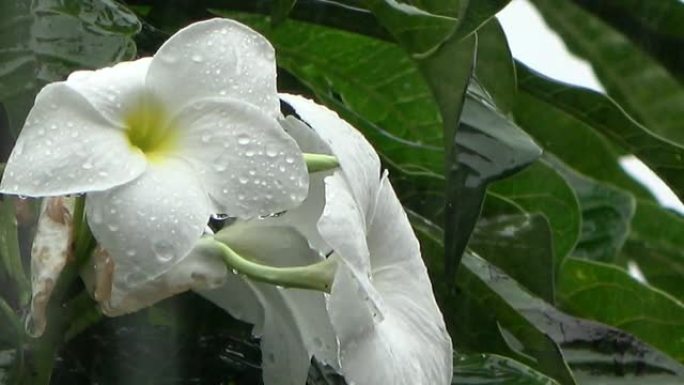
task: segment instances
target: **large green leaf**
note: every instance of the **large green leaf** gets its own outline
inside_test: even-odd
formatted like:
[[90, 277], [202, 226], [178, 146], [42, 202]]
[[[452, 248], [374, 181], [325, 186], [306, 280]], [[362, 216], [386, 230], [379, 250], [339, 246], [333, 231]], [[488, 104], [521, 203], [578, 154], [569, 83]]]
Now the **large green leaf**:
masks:
[[17, 0], [13, 1], [3, 1], [0, 6], [0, 101], [8, 111], [13, 134], [17, 134], [38, 89], [46, 83], [62, 79], [74, 70], [97, 68], [134, 57], [136, 47], [130, 37], [140, 30], [140, 25], [135, 15], [113, 0], [60, 1], [56, 0]]
[[470, 354], [468, 355], [456, 355], [454, 361], [454, 377], [451, 385], [553, 385], [558, 385], [556, 381], [528, 367], [507, 357], [490, 354]]
[[632, 222], [632, 231], [623, 250], [623, 259], [625, 263], [631, 260], [636, 262], [650, 284], [666, 291], [684, 302], [684, 236], [684, 218], [681, 214], [671, 211], [651, 202], [638, 201], [636, 213]]
[[544, 214], [549, 221], [553, 232], [553, 242], [556, 259], [555, 263], [557, 268], [571, 251], [579, 239], [581, 224], [580, 208], [576, 197], [572, 189], [562, 176], [544, 162], [538, 162], [514, 176], [496, 183], [491, 186], [492, 191], [515, 202], [529, 212], [539, 212]]
[[680, 55], [681, 48], [684, 44], [684, 30], [681, 26], [684, 22], [684, 4], [679, 0], [605, 0], [598, 2], [591, 0], [572, 0], [577, 4], [594, 14], [629, 38], [631, 42], [657, 59], [679, 78], [680, 82], [684, 81], [684, 56]]
[[[541, 331], [523, 317], [504, 296], [493, 287], [490, 278], [496, 268], [472, 253], [466, 252], [463, 257], [463, 265], [458, 271], [454, 288], [451, 280], [434, 282], [436, 293], [457, 351], [488, 352], [510, 356], [556, 379], [562, 384], [575, 384], [557, 346]], [[433, 276], [438, 276], [444, 272], [444, 251], [442, 229], [425, 219], [411, 212], [410, 218], [420, 240], [425, 259]]]
[[[684, 145], [684, 111], [681, 107], [684, 103], [684, 88], [663, 66], [633, 45], [626, 37], [586, 11], [569, 1], [545, 0], [532, 0], [552, 28], [562, 36], [565, 42], [572, 51], [591, 62], [597, 75], [609, 94], [638, 121], [663, 137]], [[648, 2], [658, 2], [662, 0], [652, 0]]]
[[[600, 132], [593, 128], [606, 123], [600, 115], [589, 116], [585, 114], [577, 116], [575, 112], [555, 105], [552, 99], [546, 99], [546, 93], [527, 92], [526, 87], [533, 87], [538, 77], [543, 76], [527, 68], [524, 64], [517, 62], [516, 66], [518, 77], [520, 81], [520, 90], [515, 101], [514, 114], [517, 123], [522, 127], [547, 151], [551, 152], [573, 168], [583, 174], [598, 180], [609, 183], [629, 191], [643, 199], [651, 199], [650, 193], [642, 186], [625, 173], [619, 163], [619, 154], [616, 150]], [[620, 119], [610, 123], [621, 126], [631, 121], [624, 119]], [[597, 122], [590, 118], [600, 118]]]
[[657, 135], [630, 118], [614, 101], [604, 95], [588, 90], [562, 83], [529, 72], [525, 76], [519, 74], [519, 88], [528, 94], [533, 96], [550, 104], [588, 125], [625, 150], [634, 154], [664, 179], [680, 198], [684, 198], [684, 147]]
[[455, 146], [450, 152], [454, 158], [447, 158], [448, 177], [446, 218], [447, 238], [447, 270], [454, 271], [463, 252], [479, 215], [489, 183], [514, 174], [534, 161], [541, 153], [540, 148], [521, 130], [496, 110], [492, 103], [473, 92], [466, 98], [459, 128], [454, 138]]
[[508, 214], [510, 215], [483, 216], [478, 222], [468, 246], [480, 255], [503, 270], [509, 275], [514, 278], [532, 292], [549, 302], [554, 302], [554, 286], [555, 270], [552, 232], [548, 221], [542, 214]]
[[684, 361], [684, 305], [665, 293], [641, 283], [629, 276], [627, 272], [615, 266], [592, 261], [569, 258], [563, 265], [558, 285], [558, 297], [563, 308], [576, 315], [593, 319], [627, 331], [667, 353], [680, 361]]
[[572, 252], [572, 256], [608, 262], [614, 261], [627, 238], [630, 231], [630, 225], [635, 209], [635, 199], [630, 193], [587, 177], [576, 172], [548, 153], [545, 158], [550, 165], [559, 173], [560, 173], [576, 194], [581, 212], [581, 233], [577, 244]]

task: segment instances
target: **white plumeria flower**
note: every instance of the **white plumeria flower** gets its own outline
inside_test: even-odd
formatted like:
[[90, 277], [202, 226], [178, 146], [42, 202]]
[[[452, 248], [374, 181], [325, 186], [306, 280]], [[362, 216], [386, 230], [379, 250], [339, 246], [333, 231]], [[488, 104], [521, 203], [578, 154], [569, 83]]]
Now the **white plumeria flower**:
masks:
[[318, 230], [322, 239], [342, 261], [338, 267], [327, 306], [331, 321], [339, 342], [342, 375], [356, 385], [371, 385], [383, 383], [399, 385], [446, 385], [452, 382], [452, 342], [446, 330], [442, 315], [436, 303], [427, 271], [421, 257], [419, 244], [406, 215], [385, 174], [381, 177], [379, 159], [371, 146], [360, 133], [328, 109], [302, 97], [291, 95], [280, 96], [327, 143], [340, 163], [340, 170], [325, 179], [325, 207], [318, 223]]
[[279, 102], [276, 92], [276, 73], [273, 48], [265, 38], [242, 24], [225, 19], [214, 19], [191, 25], [171, 37], [154, 56], [95, 71], [74, 72], [66, 81], [47, 85], [38, 95], [6, 167], [0, 189], [2, 193], [39, 197], [87, 193], [86, 207], [89, 225], [99, 244], [107, 250], [115, 265], [113, 296], [116, 303], [117, 292], [144, 284], [168, 270], [186, 256], [201, 235], [211, 213], [223, 213], [242, 218], [265, 215], [294, 207], [305, 198], [308, 181], [307, 170], [300, 149], [278, 124]]

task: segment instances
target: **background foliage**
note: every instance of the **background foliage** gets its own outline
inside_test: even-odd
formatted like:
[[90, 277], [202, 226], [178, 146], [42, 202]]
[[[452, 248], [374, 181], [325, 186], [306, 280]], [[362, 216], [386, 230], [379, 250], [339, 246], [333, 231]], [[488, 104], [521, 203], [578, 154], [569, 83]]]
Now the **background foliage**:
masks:
[[[407, 0], [413, 11], [392, 0], [176, 0], [19, 0], [0, 3], [0, 160], [6, 159], [38, 88], [79, 68], [95, 68], [153, 53], [177, 29], [194, 21], [219, 15], [238, 19], [266, 35], [277, 49], [280, 89], [312, 96], [358, 127], [379, 151], [414, 225], [456, 348], [453, 384], [684, 384], [684, 217], [659, 206], [652, 195], [623, 171], [619, 157], [633, 153], [659, 175], [681, 199], [684, 193], [684, 5], [679, 0], [531, 0], [546, 20], [574, 53], [590, 62], [606, 90], [606, 95], [546, 78], [512, 58], [505, 35], [495, 16], [509, 0]], [[104, 320], [84, 331], [71, 323], [56, 362], [52, 384], [260, 384], [260, 351], [248, 327], [192, 294], [185, 294], [128, 317]], [[35, 202], [3, 197], [0, 206], [0, 380], [6, 383], [32, 356], [20, 319], [29, 299], [26, 257], [35, 218]], [[309, 379], [310, 385], [343, 384], [343, 379], [314, 360]], [[86, 298], [72, 300], [74, 317], [96, 317]], [[629, 263], [638, 265], [647, 283], [635, 280], [625, 269]]]

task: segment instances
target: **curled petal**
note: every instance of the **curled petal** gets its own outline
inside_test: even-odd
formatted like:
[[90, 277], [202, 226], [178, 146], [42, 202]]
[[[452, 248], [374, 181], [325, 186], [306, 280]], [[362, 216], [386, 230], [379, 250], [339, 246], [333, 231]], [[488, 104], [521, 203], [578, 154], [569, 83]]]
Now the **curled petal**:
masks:
[[359, 321], [348, 315], [351, 307], [345, 312], [331, 309], [341, 302], [349, 304], [355, 300], [358, 304], [367, 300], [356, 289], [360, 283], [354, 281], [354, 276], [335, 282], [330, 301], [332, 323], [340, 338], [342, 370], [346, 378], [360, 385], [383, 383], [403, 385], [446, 385], [451, 383], [452, 373], [452, 344], [445, 327], [442, 315], [435, 301], [427, 271], [421, 259], [419, 245], [404, 211], [386, 176], [382, 181], [374, 213], [367, 235], [370, 254], [372, 284], [382, 298], [383, 318], [374, 318], [374, 326], [363, 333], [350, 333], [354, 325], [350, 323]]
[[82, 270], [82, 277], [93, 297], [99, 304], [102, 312], [108, 316], [113, 317], [131, 313], [152, 305], [171, 296], [190, 290], [208, 290], [223, 286], [227, 276], [227, 268], [219, 256], [212, 254], [201, 248], [196, 248], [191, 251], [192, 257], [185, 258], [165, 273], [136, 287], [117, 286], [113, 285], [114, 274], [116, 267], [114, 262], [106, 250], [98, 248], [93, 255], [92, 260]]
[[92, 104], [94, 108], [108, 120], [113, 127], [126, 128], [124, 118], [127, 112], [134, 108], [146, 94], [145, 87], [145, 81], [151, 58], [143, 58], [138, 60], [119, 63], [111, 67], [107, 67], [93, 71], [76, 71], [69, 76], [65, 84], [79, 93]]
[[54, 198], [48, 198], [43, 201], [31, 252], [32, 297], [29, 315], [27, 319], [27, 333], [35, 338], [42, 335], [47, 324], [46, 311], [49, 300], [56, 283], [72, 252], [72, 243], [74, 199], [70, 198], [58, 197]]
[[[208, 198], [190, 167], [179, 161], [167, 160], [162, 163], [153, 163], [141, 177], [126, 185], [103, 192], [88, 194], [86, 204], [88, 223], [99, 244], [110, 254], [115, 266], [113, 282], [114, 290], [112, 294], [128, 291], [158, 277], [186, 257], [202, 234], [209, 217], [211, 210]], [[116, 307], [121, 298], [111, 297], [112, 305]]]
[[38, 96], [7, 164], [0, 187], [0, 192], [30, 196], [54, 196], [105, 190], [126, 183], [139, 176], [145, 169], [146, 161], [140, 152], [132, 150], [123, 131], [113, 127], [81, 94], [75, 91], [64, 83], [60, 82], [51, 84], [43, 88]]
[[[276, 70], [274, 49], [264, 37], [246, 26], [228, 19], [213, 19], [193, 24], [179, 31], [163, 44], [152, 60], [146, 83], [172, 110], [181, 108], [194, 100], [210, 97], [225, 96], [244, 101], [259, 109], [265, 114], [274, 118], [278, 116], [280, 112], [276, 86]], [[178, 79], [192, 79], [192, 84], [180, 84]]]
[[281, 99], [291, 106], [304, 122], [308, 124], [327, 144], [339, 161], [340, 168], [349, 182], [353, 193], [353, 197], [357, 201], [362, 213], [370, 213], [377, 193], [378, 183], [380, 176], [380, 161], [377, 154], [362, 134], [342, 119], [333, 111], [327, 108], [301, 96], [286, 94], [280, 94]]
[[237, 217], [245, 218], [271, 214], [297, 206], [305, 199], [308, 188], [308, 175], [302, 155], [296, 143], [280, 126], [277, 121], [265, 115], [251, 105], [237, 100], [226, 98], [210, 98], [197, 101], [183, 109], [174, 119], [172, 125], [181, 129], [182, 157], [190, 162], [199, 171], [202, 181], [220, 212]]

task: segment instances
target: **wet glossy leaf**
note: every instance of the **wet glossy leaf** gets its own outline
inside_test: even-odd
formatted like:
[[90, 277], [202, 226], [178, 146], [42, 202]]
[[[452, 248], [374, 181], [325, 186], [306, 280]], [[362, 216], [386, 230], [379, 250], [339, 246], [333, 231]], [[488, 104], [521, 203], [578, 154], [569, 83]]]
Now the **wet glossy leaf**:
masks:
[[634, 154], [665, 180], [679, 197], [684, 197], [684, 147], [657, 135], [630, 118], [614, 101], [604, 95], [588, 90], [551, 80], [540, 75], [532, 76], [519, 76], [519, 87], [527, 93], [552, 105], [568, 114], [574, 118], [583, 122], [620, 147], [624, 150]]
[[630, 231], [630, 225], [635, 209], [635, 198], [627, 192], [579, 174], [558, 160], [549, 155], [544, 158], [556, 171], [560, 173], [576, 194], [581, 212], [581, 233], [572, 255], [577, 257], [607, 262], [613, 262], [625, 242]]
[[[652, 199], [650, 193], [625, 173], [618, 161], [620, 155], [611, 143], [598, 131], [592, 127], [601, 124], [601, 120], [595, 123], [586, 116], [582, 117], [576, 117], [572, 110], [567, 110], [554, 104], [552, 99], [547, 99], [544, 93], [529, 92], [526, 88], [528, 82], [534, 83], [541, 75], [531, 70], [521, 63], [517, 61], [516, 70], [520, 83], [520, 90], [515, 101], [514, 114], [517, 123], [523, 128], [547, 151], [552, 153], [573, 168], [583, 174], [598, 180], [606, 182], [627, 190], [643, 199]], [[588, 152], [593, 156], [585, 156]], [[623, 124], [616, 121], [614, 124]]]
[[470, 355], [456, 355], [454, 359], [454, 377], [451, 385], [558, 385], [556, 381], [528, 367], [507, 357], [490, 354], [472, 354]]
[[62, 1], [52, 0], [18, 0], [2, 2], [0, 6], [0, 89], [0, 100], [8, 110], [13, 134], [17, 134], [35, 94], [45, 83], [63, 79], [73, 70], [86, 68], [97, 68], [134, 57], [135, 47], [130, 37], [139, 31], [140, 25], [135, 15], [113, 0]]
[[449, 161], [449, 176], [451, 183], [447, 190], [447, 196], [452, 206], [451, 214], [447, 204], [447, 262], [448, 270], [453, 271], [467, 243], [481, 209], [487, 187], [490, 183], [514, 174], [528, 165], [541, 155], [541, 150], [528, 135], [500, 113], [485, 99], [474, 93], [466, 98], [459, 128], [455, 138], [454, 159]]
[[[485, 351], [512, 357], [556, 379], [562, 384], [575, 384], [556, 344], [532, 324], [527, 321], [513, 306], [509, 300], [490, 281], [491, 269], [497, 269], [484, 260], [468, 252], [463, 255], [462, 265], [455, 280], [435, 281], [435, 290], [453, 340], [458, 351]], [[440, 276], [444, 270], [443, 260], [444, 253], [442, 229], [431, 222], [415, 214], [411, 214], [410, 218], [420, 240], [425, 259], [433, 276]], [[517, 295], [514, 291], [509, 290], [508, 294]], [[452, 287], [452, 281], [457, 287]]]
[[514, 176], [491, 185], [491, 191], [503, 196], [515, 202], [529, 212], [542, 212], [548, 220], [552, 228], [556, 270], [566, 256], [570, 253], [579, 238], [581, 222], [580, 212], [577, 199], [572, 189], [563, 178], [552, 168], [543, 162], [538, 162]]
[[562, 36], [565, 42], [572, 51], [591, 62], [596, 73], [610, 96], [614, 98], [631, 116], [654, 132], [681, 145], [684, 145], [684, 133], [681, 123], [684, 119], [684, 112], [681, 108], [684, 103], [684, 87], [659, 63], [637, 48], [623, 35], [609, 26], [601, 20], [569, 1], [541, 0], [533, 0], [551, 27]]
[[629, 332], [667, 353], [680, 361], [684, 361], [684, 305], [665, 293], [641, 283], [629, 276], [627, 272], [615, 266], [596, 262], [569, 258], [563, 265], [558, 284], [558, 297], [563, 308], [576, 315], [596, 320], [619, 328]]
[[622, 260], [625, 265], [630, 261], [636, 262], [639, 268], [643, 273], [649, 284], [664, 290], [676, 297], [680, 301], [684, 302], [684, 239], [681, 234], [684, 227], [684, 217], [680, 214], [666, 209], [654, 203], [638, 201], [636, 213], [632, 222], [632, 231], [623, 250]]
[[477, 269], [489, 287], [499, 295], [512, 307], [523, 315], [525, 320], [554, 340], [562, 348], [563, 356], [573, 370], [579, 384], [628, 384], [632, 385], [645, 384], [662, 384], [673, 385], [684, 380], [684, 366], [666, 355], [625, 332], [602, 324], [573, 317], [561, 312], [539, 299], [532, 296], [518, 285], [515, 281], [492, 266], [488, 266], [481, 260], [473, 260], [473, 267]]
[[555, 270], [552, 232], [548, 220], [541, 214], [518, 214], [516, 215], [501, 215], [490, 217], [485, 216], [479, 220], [468, 246], [490, 262], [502, 269], [532, 292], [549, 302], [554, 302], [554, 286]]

